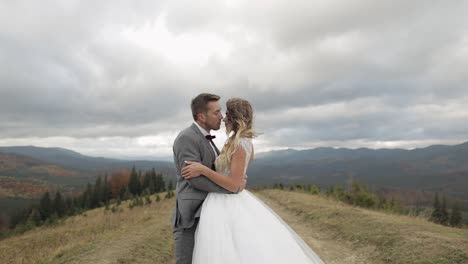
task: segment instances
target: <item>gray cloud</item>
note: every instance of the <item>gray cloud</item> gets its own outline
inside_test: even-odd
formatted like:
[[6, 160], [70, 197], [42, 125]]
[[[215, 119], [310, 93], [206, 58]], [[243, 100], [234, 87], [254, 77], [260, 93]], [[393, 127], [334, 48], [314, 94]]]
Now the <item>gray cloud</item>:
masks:
[[[245, 97], [253, 103], [256, 113], [256, 128], [264, 134], [256, 140], [261, 150], [289, 147], [342, 146], [347, 147], [419, 147], [425, 144], [462, 142], [467, 139], [468, 99], [468, 20], [466, 16], [468, 5], [464, 0], [445, 3], [421, 1], [394, 1], [387, 3], [363, 0], [350, 2], [336, 1], [199, 1], [195, 4], [191, 1], [102, 1], [98, 3], [83, 1], [0, 2], [0, 58], [4, 63], [0, 64], [0, 144], [4, 145], [32, 143], [46, 145], [61, 145], [97, 155], [136, 156], [155, 155], [155, 150], [170, 155], [170, 144], [178, 130], [191, 122], [189, 103], [191, 98], [201, 91], [219, 93], [225, 100], [230, 97]], [[134, 142], [146, 142], [132, 148]]]

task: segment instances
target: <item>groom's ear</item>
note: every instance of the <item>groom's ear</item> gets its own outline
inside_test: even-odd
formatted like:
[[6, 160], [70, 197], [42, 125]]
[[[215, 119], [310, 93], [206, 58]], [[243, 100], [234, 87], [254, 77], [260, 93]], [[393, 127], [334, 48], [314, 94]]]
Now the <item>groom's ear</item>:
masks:
[[199, 120], [204, 123], [206, 120], [206, 118], [205, 114], [200, 112], [200, 113], [197, 114], [197, 120]]

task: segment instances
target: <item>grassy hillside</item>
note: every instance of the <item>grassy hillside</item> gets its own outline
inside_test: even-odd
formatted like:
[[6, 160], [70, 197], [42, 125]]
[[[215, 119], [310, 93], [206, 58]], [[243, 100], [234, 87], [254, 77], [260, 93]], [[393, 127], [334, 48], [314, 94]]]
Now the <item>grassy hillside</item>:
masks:
[[172, 233], [169, 223], [170, 211], [174, 204], [174, 199], [166, 200], [156, 203], [153, 195], [151, 205], [129, 209], [128, 202], [124, 202], [119, 206], [120, 210], [114, 212], [100, 208], [88, 211], [82, 215], [71, 217], [54, 226], [45, 226], [29, 231], [24, 234], [8, 238], [0, 241], [0, 263], [168, 263], [172, 260], [173, 248]]
[[368, 210], [351, 206], [318, 196], [303, 193], [274, 190], [265, 190], [257, 193], [259, 197], [276, 210], [279, 215], [294, 228], [319, 255], [328, 263], [468, 263], [468, 230], [452, 228], [434, 224], [423, 219]]
[[[261, 190], [255, 194], [269, 205], [304, 238], [307, 243], [328, 263], [468, 263], [468, 230], [450, 228], [433, 224], [422, 219], [384, 213], [357, 208], [318, 196], [304, 193], [275, 190]], [[113, 213], [102, 208], [89, 211], [84, 215], [72, 217], [54, 226], [36, 228], [24, 234], [8, 238], [0, 241], [0, 263], [173, 263], [173, 245], [171, 228], [169, 223], [170, 213], [174, 203], [174, 198], [156, 203], [153, 195], [153, 204], [129, 209], [127, 203], [122, 203], [121, 210]]]

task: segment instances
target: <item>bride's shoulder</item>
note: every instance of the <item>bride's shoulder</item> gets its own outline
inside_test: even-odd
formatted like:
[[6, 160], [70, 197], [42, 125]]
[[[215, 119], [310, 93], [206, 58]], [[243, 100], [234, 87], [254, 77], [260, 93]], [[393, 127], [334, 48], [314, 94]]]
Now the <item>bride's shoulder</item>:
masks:
[[249, 151], [251, 150], [253, 145], [252, 142], [252, 138], [245, 137], [241, 137], [240, 139], [239, 137], [239, 142], [237, 143], [245, 149], [245, 150], [249, 150]]

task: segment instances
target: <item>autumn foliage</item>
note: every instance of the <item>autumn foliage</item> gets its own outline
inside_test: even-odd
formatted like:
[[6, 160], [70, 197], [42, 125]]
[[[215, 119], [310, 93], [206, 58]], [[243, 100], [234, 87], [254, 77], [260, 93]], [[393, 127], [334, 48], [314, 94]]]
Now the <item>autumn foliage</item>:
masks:
[[111, 195], [112, 199], [115, 199], [119, 197], [119, 193], [122, 187], [127, 187], [130, 180], [130, 170], [126, 169], [124, 169], [117, 172], [113, 173], [111, 177], [110, 176]]

